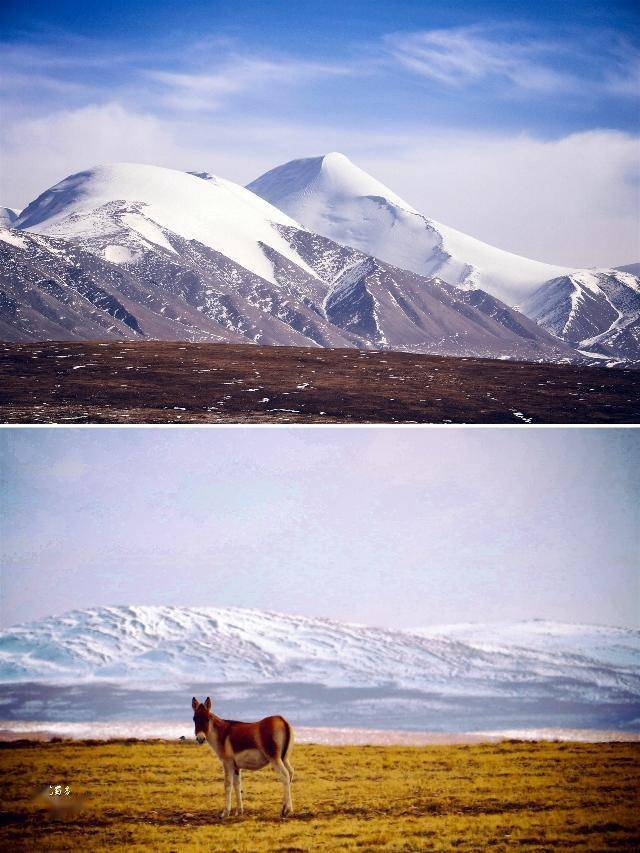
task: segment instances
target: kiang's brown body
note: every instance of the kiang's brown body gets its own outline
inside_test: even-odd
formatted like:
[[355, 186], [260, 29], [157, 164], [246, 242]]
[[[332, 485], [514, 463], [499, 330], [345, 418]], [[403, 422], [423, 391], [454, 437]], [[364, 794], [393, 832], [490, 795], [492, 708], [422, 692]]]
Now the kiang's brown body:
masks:
[[282, 716], [271, 716], [252, 723], [228, 721], [212, 715], [213, 741], [212, 745], [219, 758], [232, 760], [239, 769], [252, 769], [255, 764], [263, 766], [279, 757], [286, 758], [291, 736], [291, 726]]
[[207, 742], [222, 764], [225, 778], [225, 807], [221, 815], [226, 818], [231, 808], [231, 787], [235, 790], [238, 814], [242, 814], [241, 770], [258, 770], [270, 764], [283, 783], [284, 797], [281, 815], [285, 817], [292, 812], [290, 785], [294, 772], [288, 758], [292, 745], [292, 728], [286, 719], [279, 715], [267, 717], [257, 722], [244, 722], [225, 720], [212, 713], [210, 697], [202, 704], [194, 697], [192, 701], [196, 737], [200, 743]]

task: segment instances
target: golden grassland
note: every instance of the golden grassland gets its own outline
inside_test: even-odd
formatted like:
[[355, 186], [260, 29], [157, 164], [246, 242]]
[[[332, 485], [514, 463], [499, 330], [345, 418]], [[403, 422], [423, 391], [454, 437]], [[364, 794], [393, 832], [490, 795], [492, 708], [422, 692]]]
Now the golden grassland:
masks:
[[[295, 816], [280, 820], [281, 786], [270, 768], [244, 775], [245, 817], [218, 818], [223, 803], [221, 770], [207, 747], [190, 742], [119, 741], [3, 744], [0, 753], [0, 794], [4, 810], [0, 832], [0, 849], [34, 851], [120, 849], [167, 851], [242, 851], [375, 850], [404, 851], [431, 850], [595, 850], [640, 849], [640, 744], [527, 743], [514, 741], [487, 745], [410, 747], [343, 747], [296, 745], [291, 756], [297, 775], [293, 787]], [[49, 784], [70, 785], [71, 797], [49, 797]]]

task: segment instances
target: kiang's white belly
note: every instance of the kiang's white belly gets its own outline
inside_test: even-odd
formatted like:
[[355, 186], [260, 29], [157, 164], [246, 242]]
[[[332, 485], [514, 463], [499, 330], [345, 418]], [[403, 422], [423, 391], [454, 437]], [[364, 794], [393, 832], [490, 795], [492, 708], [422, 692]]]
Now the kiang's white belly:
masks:
[[234, 760], [237, 767], [241, 769], [256, 770], [262, 768], [268, 763], [268, 759], [257, 749], [249, 749], [238, 752], [234, 754]]

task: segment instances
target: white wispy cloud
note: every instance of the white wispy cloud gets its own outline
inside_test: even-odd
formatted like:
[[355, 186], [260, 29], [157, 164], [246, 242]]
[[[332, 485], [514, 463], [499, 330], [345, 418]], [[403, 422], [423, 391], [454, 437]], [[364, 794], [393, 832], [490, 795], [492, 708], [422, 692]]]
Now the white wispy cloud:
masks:
[[261, 59], [237, 55], [223, 61], [216, 72], [189, 72], [161, 70], [148, 70], [143, 73], [147, 78], [162, 85], [165, 90], [162, 96], [163, 103], [174, 108], [195, 110], [206, 109], [210, 110], [220, 108], [230, 96], [244, 92], [251, 92], [276, 83], [288, 87], [304, 84], [313, 79], [348, 75], [354, 72], [354, 68], [345, 64], [333, 64], [292, 59], [278, 60]]
[[9, 96], [19, 95], [22, 90], [37, 88], [39, 92], [70, 96], [87, 95], [91, 96], [95, 91], [94, 87], [79, 81], [58, 78], [39, 72], [27, 72], [26, 70], [19, 72], [7, 70], [0, 77], [0, 91]]
[[[604, 34], [599, 45], [590, 44], [590, 39], [562, 38], [560, 33], [555, 40], [529, 33], [522, 34], [515, 28], [507, 26], [489, 27], [477, 25], [388, 35], [384, 41], [390, 56], [403, 67], [421, 76], [446, 86], [459, 88], [476, 84], [486, 85], [493, 82], [530, 93], [555, 94], [585, 92], [587, 87], [619, 94], [638, 94], [637, 68], [640, 61], [638, 51], [631, 43], [619, 37], [609, 38]], [[572, 58], [570, 71], [565, 61], [568, 56]]]
[[86, 103], [116, 100], [146, 106], [152, 101], [156, 110], [209, 111], [232, 105], [238, 94], [277, 102], [284, 92], [325, 80], [367, 73], [353, 61], [330, 62], [288, 54], [273, 56], [267, 52], [257, 53], [251, 47], [236, 40], [205, 35], [194, 41], [186, 42], [176, 41], [168, 45], [149, 44], [137, 51], [122, 49], [106, 40], [95, 42], [62, 32], [55, 40], [22, 43], [0, 42], [5, 66], [0, 87], [11, 100], [36, 100], [39, 93], [49, 92], [53, 95], [86, 96]]
[[606, 72], [604, 80], [604, 86], [607, 91], [614, 95], [619, 95], [636, 98], [640, 98], [640, 52], [630, 50], [629, 55], [625, 57], [624, 63], [620, 62], [614, 67]]
[[567, 84], [566, 78], [540, 61], [540, 55], [550, 50], [548, 44], [530, 44], [501, 39], [479, 27], [463, 27], [387, 36], [386, 42], [394, 58], [407, 68], [423, 76], [450, 86], [460, 86], [495, 76], [501, 77], [520, 87], [541, 91], [547, 91]]

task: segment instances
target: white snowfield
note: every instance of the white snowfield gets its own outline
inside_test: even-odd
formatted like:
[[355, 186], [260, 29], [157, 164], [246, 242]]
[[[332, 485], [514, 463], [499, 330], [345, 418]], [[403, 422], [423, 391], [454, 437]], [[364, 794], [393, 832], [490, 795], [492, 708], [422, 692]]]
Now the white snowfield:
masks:
[[382, 687], [433, 690], [450, 695], [538, 697], [551, 690], [588, 701], [604, 701], [614, 696], [627, 702], [640, 699], [640, 632], [628, 629], [544, 622], [460, 626], [402, 631], [245, 609], [225, 608], [121, 607], [76, 611], [4, 630], [0, 635], [0, 682], [9, 683], [35, 681], [56, 684], [102, 681], [141, 683], [152, 689], [192, 682], [256, 684], [287, 683], [320, 684], [332, 687]]
[[27, 245], [27, 241], [8, 226], [4, 227], [0, 221], [0, 241], [1, 241], [13, 246], [24, 249]]
[[[39, 196], [22, 213], [12, 227], [51, 236], [70, 238], [97, 238], [104, 242], [112, 232], [114, 241], [105, 246], [103, 252], [107, 260], [126, 264], [151, 245], [174, 251], [164, 230], [188, 240], [195, 240], [217, 251], [270, 282], [275, 282], [272, 264], [263, 252], [260, 243], [269, 246], [313, 276], [317, 277], [284, 239], [274, 225], [298, 226], [290, 217], [242, 187], [222, 178], [209, 176], [205, 179], [192, 174], [156, 166], [130, 163], [116, 163], [96, 167], [68, 177]], [[136, 238], [123, 240], [123, 234]]]
[[569, 268], [536, 261], [496, 248], [423, 215], [388, 188], [358, 167], [342, 154], [334, 152], [323, 156], [292, 161], [271, 170], [249, 184], [247, 188], [296, 219], [305, 227], [337, 241], [357, 248], [404, 269], [423, 275], [439, 277], [448, 283], [466, 289], [483, 289], [512, 306], [519, 305], [545, 282], [572, 272]]

